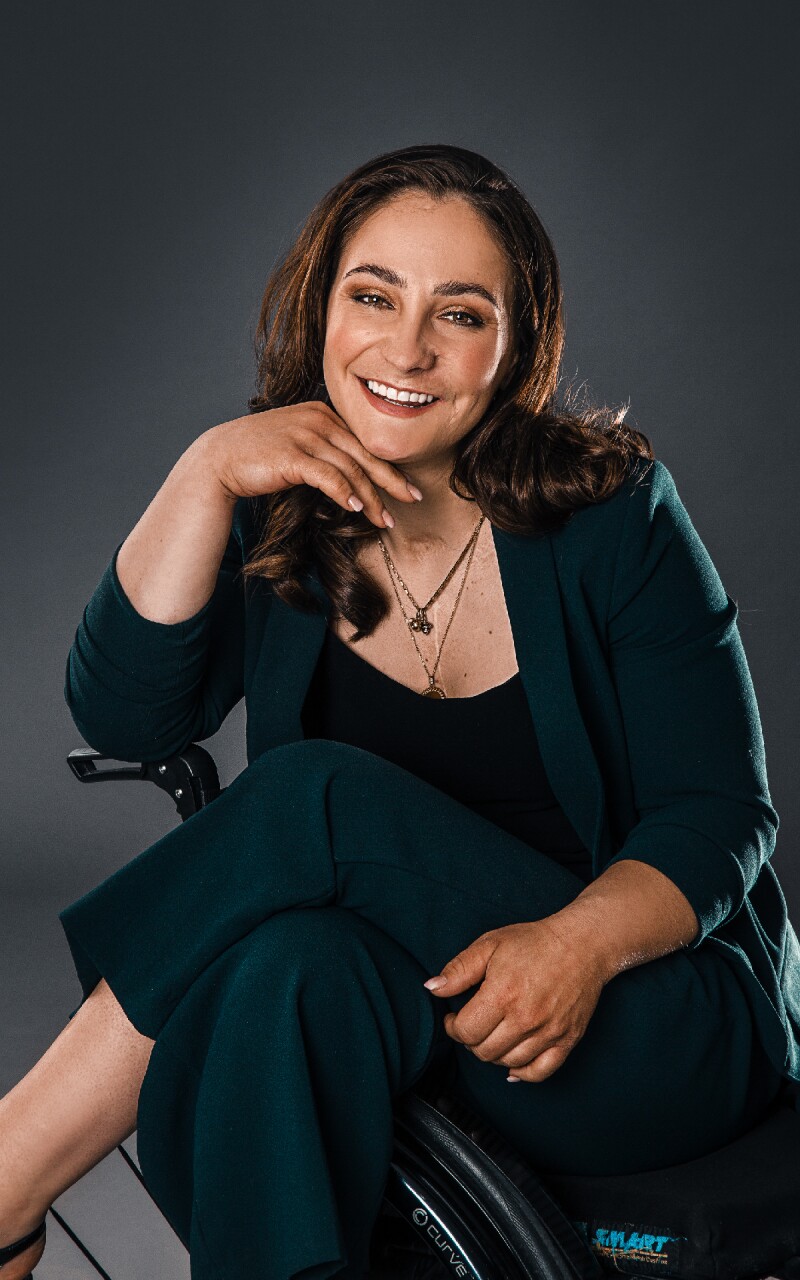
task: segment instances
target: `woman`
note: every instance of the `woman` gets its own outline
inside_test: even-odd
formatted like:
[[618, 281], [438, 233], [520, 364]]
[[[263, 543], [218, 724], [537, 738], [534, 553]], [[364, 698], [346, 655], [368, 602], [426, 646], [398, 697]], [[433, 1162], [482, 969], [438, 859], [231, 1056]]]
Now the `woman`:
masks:
[[113, 558], [87, 607], [68, 660], [66, 696], [76, 723], [89, 743], [121, 759], [157, 760], [212, 734], [243, 693], [248, 703], [248, 766], [221, 796], [61, 913], [83, 992], [82, 1003], [46, 1054], [0, 1104], [0, 1221], [6, 1280], [26, 1276], [43, 1251], [43, 1216], [54, 1199], [136, 1128], [143, 1174], [201, 1277], [361, 1277], [390, 1159], [393, 1098], [434, 1070], [542, 1170], [613, 1173], [672, 1165], [723, 1145], [751, 1126], [799, 1069], [797, 944], [770, 861], [778, 820], [768, 794], [758, 713], [731, 601], [650, 443], [613, 413], [555, 405], [564, 324], [556, 255], [537, 216], [518, 188], [485, 158], [452, 146], [419, 146], [378, 157], [348, 176], [321, 200], [266, 289], [259, 326], [259, 390], [247, 416], [208, 429], [190, 445]]

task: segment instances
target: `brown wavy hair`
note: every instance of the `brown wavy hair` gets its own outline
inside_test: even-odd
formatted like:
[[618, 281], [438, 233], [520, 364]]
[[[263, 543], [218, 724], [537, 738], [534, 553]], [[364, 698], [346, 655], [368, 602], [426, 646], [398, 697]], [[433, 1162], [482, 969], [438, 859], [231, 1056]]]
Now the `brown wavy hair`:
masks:
[[[628, 406], [614, 409], [596, 405], [570, 385], [557, 403], [564, 335], [563, 302], [558, 262], [550, 238], [526, 196], [502, 170], [481, 155], [452, 145], [417, 145], [379, 155], [348, 174], [317, 202], [288, 252], [267, 280], [256, 330], [257, 392], [247, 401], [250, 413], [318, 399], [332, 407], [322, 376], [327, 301], [344, 247], [367, 216], [397, 195], [417, 189], [436, 199], [460, 196], [483, 217], [505, 253], [512, 268], [511, 331], [516, 337], [516, 360], [511, 377], [490, 403], [482, 419], [459, 442], [448, 485], [460, 497], [473, 499], [490, 522], [502, 530], [534, 536], [557, 530], [580, 508], [608, 499], [626, 479], [637, 460], [655, 456], [647, 437], [623, 421]], [[293, 607], [317, 612], [321, 605], [303, 581], [313, 565], [336, 613], [355, 625], [354, 641], [370, 634], [391, 608], [390, 596], [355, 561], [358, 543], [382, 533], [362, 512], [348, 512], [314, 486], [300, 485], [250, 500], [259, 540], [242, 571], [245, 577], [266, 577], [274, 593]]]

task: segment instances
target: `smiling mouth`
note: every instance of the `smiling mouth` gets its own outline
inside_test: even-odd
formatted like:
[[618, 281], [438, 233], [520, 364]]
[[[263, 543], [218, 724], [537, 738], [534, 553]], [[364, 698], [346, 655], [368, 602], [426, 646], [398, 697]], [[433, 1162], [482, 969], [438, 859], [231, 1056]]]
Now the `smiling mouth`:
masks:
[[396, 388], [389, 384], [384, 384], [380, 380], [363, 378], [359, 377], [359, 381], [373, 396], [393, 405], [401, 405], [415, 407], [426, 407], [439, 399], [431, 393], [420, 392], [414, 389], [405, 390]]

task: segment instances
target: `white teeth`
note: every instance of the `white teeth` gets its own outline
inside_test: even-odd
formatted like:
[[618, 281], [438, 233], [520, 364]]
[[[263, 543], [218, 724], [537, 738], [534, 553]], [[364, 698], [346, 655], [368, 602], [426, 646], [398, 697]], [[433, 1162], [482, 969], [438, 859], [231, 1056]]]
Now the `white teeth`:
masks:
[[395, 388], [368, 380], [367, 385], [372, 392], [390, 400], [407, 403], [424, 404], [431, 403], [435, 398], [432, 394], [410, 392], [403, 390], [398, 392]]

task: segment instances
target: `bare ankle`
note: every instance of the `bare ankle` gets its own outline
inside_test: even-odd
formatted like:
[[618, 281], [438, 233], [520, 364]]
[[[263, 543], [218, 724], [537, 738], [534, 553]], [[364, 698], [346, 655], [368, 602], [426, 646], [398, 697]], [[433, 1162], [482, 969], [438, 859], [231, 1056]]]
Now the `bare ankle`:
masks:
[[[24, 1280], [39, 1262], [44, 1251], [46, 1240], [46, 1227], [44, 1232], [23, 1251], [2, 1265], [4, 1280]], [[0, 1235], [0, 1249], [19, 1240], [28, 1234], [28, 1230], [20, 1229], [17, 1234], [7, 1239], [5, 1230]], [[40, 1225], [42, 1218], [39, 1219], [29, 1231]]]

